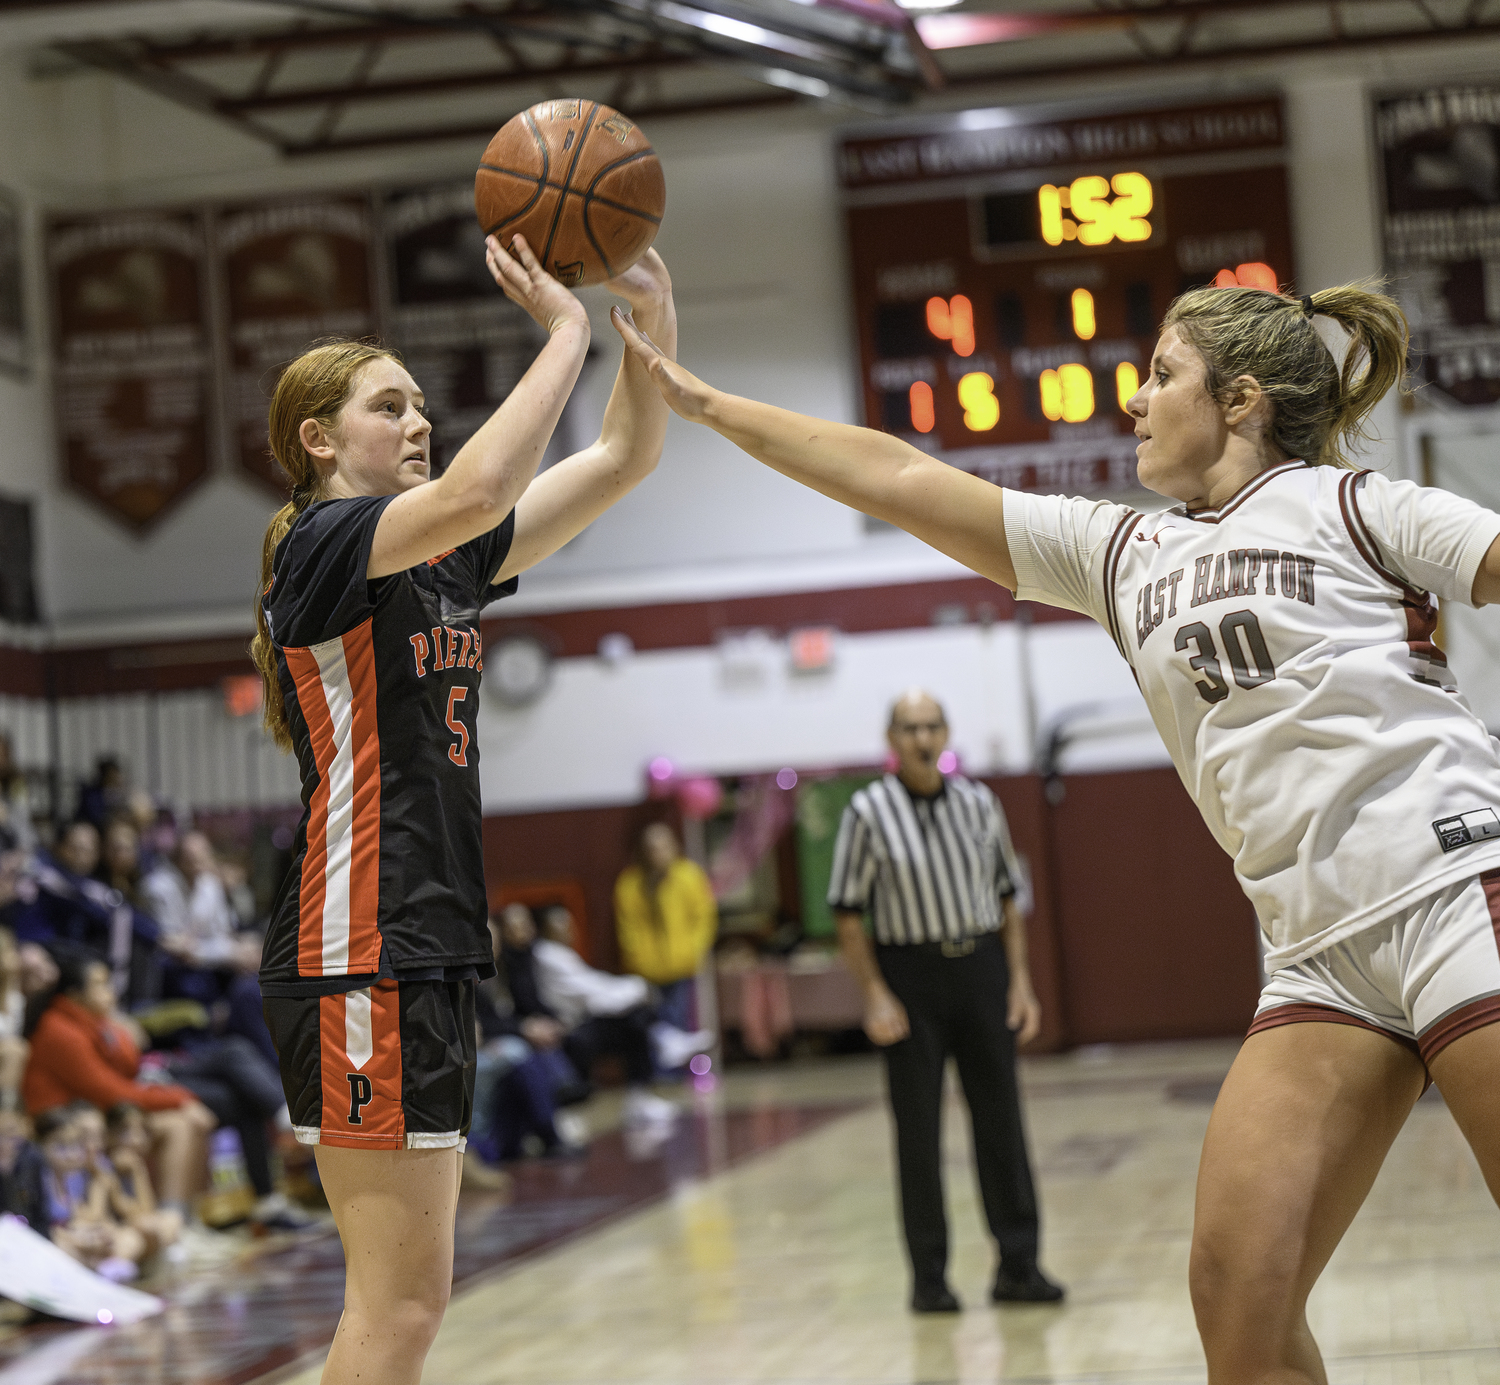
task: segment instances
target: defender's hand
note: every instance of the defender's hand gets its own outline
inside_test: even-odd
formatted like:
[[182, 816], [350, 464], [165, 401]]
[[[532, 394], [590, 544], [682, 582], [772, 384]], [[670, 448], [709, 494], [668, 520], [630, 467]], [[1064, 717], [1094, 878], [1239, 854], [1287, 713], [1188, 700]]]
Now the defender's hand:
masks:
[[633, 310], [643, 310], [651, 303], [669, 295], [672, 289], [671, 278], [661, 257], [654, 249], [648, 249], [638, 261], [622, 274], [605, 282], [603, 287], [628, 302]]
[[681, 417], [694, 422], [703, 422], [708, 408], [717, 392], [667, 357], [638, 327], [631, 316], [616, 306], [611, 309], [611, 319], [631, 352], [646, 368], [652, 380], [669, 406]]
[[910, 1030], [908, 1015], [900, 1001], [884, 986], [871, 990], [867, 996], [864, 1020], [864, 1029], [871, 1042], [882, 1047], [896, 1043], [909, 1036]]
[[508, 251], [495, 236], [486, 237], [486, 260], [491, 273], [507, 297], [521, 307], [550, 334], [567, 325], [588, 327], [587, 315], [580, 301], [538, 262], [522, 235], [516, 234]]

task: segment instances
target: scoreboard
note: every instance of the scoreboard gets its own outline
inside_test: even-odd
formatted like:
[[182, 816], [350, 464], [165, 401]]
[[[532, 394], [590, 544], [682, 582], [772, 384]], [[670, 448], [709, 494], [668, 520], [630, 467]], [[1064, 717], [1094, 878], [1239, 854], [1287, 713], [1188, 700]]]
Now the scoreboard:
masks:
[[1160, 321], [1173, 297], [1193, 286], [1240, 283], [1274, 288], [1294, 281], [1281, 100], [1264, 97], [1216, 104], [1100, 115], [1005, 109], [967, 111], [892, 127], [858, 129], [841, 140], [839, 159], [847, 223], [865, 423], [902, 436], [954, 465], [1021, 490], [1103, 492], [1135, 485], [1133, 421], [1123, 408], [1147, 370]]

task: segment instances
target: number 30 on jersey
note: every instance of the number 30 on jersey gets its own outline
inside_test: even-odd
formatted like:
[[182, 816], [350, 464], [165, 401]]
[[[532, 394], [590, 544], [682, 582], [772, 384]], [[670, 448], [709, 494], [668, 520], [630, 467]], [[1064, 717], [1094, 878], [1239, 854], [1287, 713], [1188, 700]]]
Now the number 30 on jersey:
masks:
[[1200, 621], [1181, 626], [1177, 631], [1174, 643], [1176, 651], [1192, 651], [1189, 666], [1203, 676], [1194, 682], [1200, 694], [1211, 705], [1229, 696], [1229, 685], [1224, 677], [1219, 652], [1221, 644], [1228, 657], [1235, 682], [1244, 690], [1259, 687], [1275, 678], [1276, 670], [1254, 611], [1240, 610], [1227, 613], [1218, 623], [1219, 645], [1207, 625]]

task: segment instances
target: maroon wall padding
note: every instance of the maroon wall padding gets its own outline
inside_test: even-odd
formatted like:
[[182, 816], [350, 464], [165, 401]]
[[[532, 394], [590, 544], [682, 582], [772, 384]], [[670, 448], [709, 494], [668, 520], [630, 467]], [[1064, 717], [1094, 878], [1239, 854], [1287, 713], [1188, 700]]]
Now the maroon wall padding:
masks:
[[1253, 1015], [1260, 985], [1255, 916], [1233, 875], [1230, 859], [1212, 838], [1173, 769], [1163, 768], [1063, 777], [1063, 800], [1050, 811], [1048, 839], [1063, 1001], [1063, 1036], [1067, 1045], [1243, 1035]]
[[666, 820], [681, 832], [672, 799], [630, 805], [486, 816], [483, 823], [484, 858], [487, 883], [492, 890], [501, 883], [563, 878], [575, 879], [583, 888], [587, 909], [588, 954], [593, 964], [610, 971], [619, 969], [619, 951], [614, 922], [613, 891], [618, 874], [630, 863], [635, 841], [647, 823]]
[[1047, 810], [1041, 777], [1034, 775], [984, 778], [983, 782], [997, 794], [1007, 816], [1015, 849], [1027, 859], [1032, 875], [1034, 906], [1027, 928], [1029, 962], [1034, 987], [1043, 1012], [1040, 1035], [1024, 1050], [1028, 1052], [1054, 1052], [1068, 1046], [1064, 1014], [1061, 958], [1052, 875], [1048, 864], [1050, 849], [1047, 839]]
[[47, 692], [47, 655], [41, 652], [11, 647], [0, 647], [0, 694], [34, 698], [46, 697]]

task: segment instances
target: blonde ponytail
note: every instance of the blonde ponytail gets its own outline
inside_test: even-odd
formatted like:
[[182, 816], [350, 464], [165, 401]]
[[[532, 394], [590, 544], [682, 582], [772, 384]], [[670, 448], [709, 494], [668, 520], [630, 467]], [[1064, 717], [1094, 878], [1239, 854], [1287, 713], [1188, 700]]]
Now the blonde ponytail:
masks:
[[[1161, 327], [1175, 328], [1205, 361], [1205, 387], [1215, 399], [1226, 402], [1236, 378], [1253, 377], [1273, 407], [1269, 438], [1285, 456], [1321, 465], [1353, 466], [1352, 455], [1373, 438], [1366, 425], [1373, 406], [1402, 379], [1407, 351], [1407, 323], [1397, 303], [1368, 284], [1349, 284], [1319, 291], [1302, 299], [1264, 289], [1240, 286], [1190, 290], [1172, 303]], [[1351, 338], [1341, 367], [1312, 325], [1317, 314], [1337, 322]]]
[[378, 358], [400, 359], [393, 351], [369, 342], [335, 339], [316, 344], [283, 369], [268, 409], [270, 452], [291, 481], [291, 500], [274, 515], [263, 538], [259, 592], [255, 604], [256, 632], [249, 652], [264, 681], [263, 712], [265, 727], [280, 748], [291, 750], [292, 740], [279, 677], [275, 643], [261, 602], [272, 586], [275, 550], [303, 511], [326, 496], [327, 479], [300, 443], [301, 423], [312, 418], [332, 431], [365, 365]]

